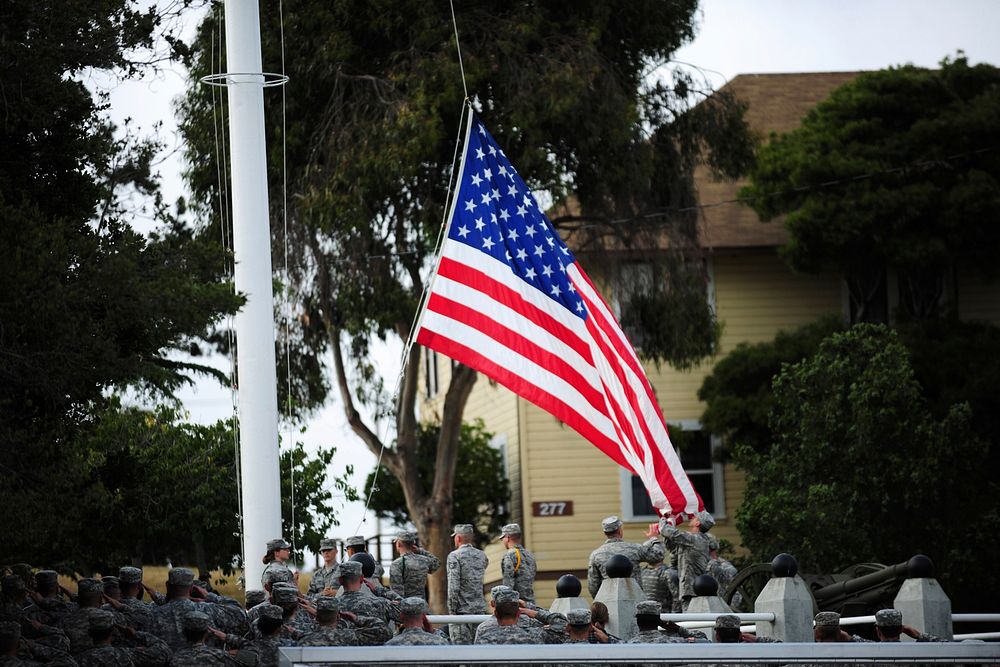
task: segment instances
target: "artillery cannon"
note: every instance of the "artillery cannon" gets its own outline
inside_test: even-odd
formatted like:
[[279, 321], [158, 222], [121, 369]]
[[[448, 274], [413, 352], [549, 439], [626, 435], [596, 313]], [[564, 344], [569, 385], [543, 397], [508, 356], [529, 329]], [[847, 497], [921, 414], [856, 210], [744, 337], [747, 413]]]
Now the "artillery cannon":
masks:
[[[881, 608], [890, 607], [904, 580], [911, 576], [933, 576], [933, 567], [925, 556], [916, 556], [908, 561], [889, 566], [879, 563], [861, 563], [853, 565], [835, 574], [798, 574], [805, 581], [813, 595], [815, 611], [834, 611], [846, 616], [868, 615]], [[772, 576], [772, 563], [758, 563], [747, 567], [737, 573], [721, 596], [735, 611], [752, 612], [754, 601]]]

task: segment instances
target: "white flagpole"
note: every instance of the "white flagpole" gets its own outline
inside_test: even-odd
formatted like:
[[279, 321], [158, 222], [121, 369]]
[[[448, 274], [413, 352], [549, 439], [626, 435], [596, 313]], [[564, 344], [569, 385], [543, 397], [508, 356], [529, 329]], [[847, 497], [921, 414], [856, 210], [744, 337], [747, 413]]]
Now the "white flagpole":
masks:
[[244, 571], [246, 589], [258, 588], [264, 567], [261, 560], [267, 540], [281, 536], [279, 457], [274, 324], [263, 93], [265, 79], [262, 69], [258, 0], [225, 0], [225, 14], [228, 84], [232, 210], [236, 289], [248, 299], [235, 319], [240, 428]]

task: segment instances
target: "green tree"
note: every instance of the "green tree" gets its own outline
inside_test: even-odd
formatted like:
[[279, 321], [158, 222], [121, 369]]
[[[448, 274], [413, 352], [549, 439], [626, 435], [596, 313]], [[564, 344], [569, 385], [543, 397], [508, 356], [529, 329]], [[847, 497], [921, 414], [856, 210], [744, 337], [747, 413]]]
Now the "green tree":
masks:
[[[0, 499], [6, 509], [0, 523], [8, 551], [28, 560], [99, 559], [102, 511], [110, 496], [95, 473], [94, 460], [102, 455], [87, 448], [112, 392], [128, 387], [152, 397], [168, 397], [194, 373], [215, 373], [210, 367], [178, 361], [172, 352], [189, 349], [241, 302], [220, 276], [223, 262], [221, 249], [181, 223], [164, 205], [152, 170], [157, 144], [136, 137], [130, 127], [115, 128], [103, 115], [107, 99], [91, 93], [82, 81], [93, 69], [131, 75], [159, 57], [151, 51], [157, 38], [165, 36], [165, 15], [127, 0], [4, 3], [0, 25], [0, 88], [3, 92], [3, 123], [0, 132], [0, 448]], [[130, 194], [149, 199], [150, 212], [163, 223], [157, 232], [145, 238], [131, 227]]]
[[792, 238], [782, 252], [793, 267], [811, 272], [830, 267], [842, 271], [848, 281], [853, 321], [889, 321], [885, 304], [886, 270], [891, 268], [899, 279], [901, 312], [920, 321], [937, 316], [955, 270], [989, 279], [996, 278], [1000, 250], [1000, 74], [1000, 69], [986, 64], [971, 66], [963, 56], [944, 61], [936, 71], [906, 66], [862, 74], [839, 89], [807, 115], [799, 129], [771, 140], [761, 151], [742, 196], [751, 197], [754, 210], [765, 220], [783, 214]]
[[766, 452], [775, 439], [768, 420], [774, 405], [772, 382], [785, 364], [793, 364], [813, 355], [827, 336], [843, 328], [839, 317], [831, 316], [789, 332], [780, 331], [772, 342], [757, 344], [741, 343], [716, 364], [699, 389], [697, 397], [707, 405], [701, 419], [704, 428], [724, 438], [726, 457], [735, 446], [744, 447], [756, 452]]
[[897, 562], [921, 552], [935, 559], [938, 575], [958, 605], [972, 604], [974, 590], [991, 590], [999, 583], [986, 555], [996, 550], [1000, 517], [995, 513], [1000, 490], [992, 472], [981, 464], [989, 446], [972, 432], [970, 408], [966, 403], [952, 405], [942, 419], [930, 414], [905, 349], [896, 333], [882, 325], [859, 325], [825, 339], [816, 355], [784, 367], [774, 381], [774, 403], [769, 422], [775, 439], [765, 452], [746, 446], [736, 447], [736, 462], [747, 471], [747, 495], [735, 518], [746, 546], [759, 561], [783, 550], [795, 554], [803, 571], [833, 572], [857, 561]]
[[[486, 431], [482, 420], [477, 420], [472, 424], [464, 423], [459, 434], [459, 445], [455, 484], [461, 491], [454, 500], [453, 512], [456, 522], [469, 522], [476, 528], [476, 543], [482, 546], [492, 540], [509, 518], [510, 488], [504, 469], [502, 453], [491, 445], [492, 433]], [[400, 482], [387, 467], [382, 466], [368, 475], [365, 487], [371, 490], [367, 499], [370, 508], [380, 517], [389, 519], [400, 527], [409, 524], [409, 513]], [[427, 485], [433, 480], [434, 466], [440, 427], [436, 425], [421, 424], [418, 431], [418, 449], [420, 465], [420, 477]]]
[[[407, 336], [422, 292], [445, 204], [464, 93], [448, 5], [414, 0], [366, 3], [312, 0], [286, 4], [279, 26], [277, 12], [262, 14], [264, 68], [290, 75], [286, 95], [265, 96], [273, 165], [287, 155], [289, 235], [275, 219], [276, 241], [293, 249], [292, 283], [304, 324], [322, 332], [325, 341], [314, 338], [316, 357], [331, 352], [336, 386], [352, 429], [401, 483], [410, 516], [432, 551], [442, 556], [448, 549], [463, 409], [477, 375], [459, 364], [445, 395], [432, 483], [421, 480], [417, 412], [420, 347], [412, 347], [403, 367], [398, 397], [388, 396], [369, 352], [372, 340]], [[676, 213], [692, 201], [691, 172], [698, 163], [732, 176], [753, 151], [739, 103], [724, 94], [692, 109], [698, 93], [693, 78], [678, 71], [671, 83], [649, 84], [647, 74], [693, 36], [695, 0], [677, 3], [635, 2], [619, 6], [593, 1], [563, 4], [482, 2], [460, 6], [457, 17], [470, 99], [528, 183], [559, 201], [575, 192], [580, 210], [559, 220], [578, 248], [621, 249], [621, 241], [642, 236], [641, 248], [659, 248], [669, 238], [676, 260], [703, 269], [695, 250], [696, 216]], [[218, 193], [215, 128], [225, 109], [215, 90], [195, 84], [180, 107], [196, 205], [209, 212]], [[193, 49], [193, 78], [224, 69], [220, 16], [213, 12], [200, 27]], [[361, 404], [394, 423], [395, 445], [391, 447], [359, 410]], [[666, 351], [666, 359], [702, 356], [706, 345]], [[704, 281], [677, 280], [676, 289], [699, 287], [698, 298], [704, 311]], [[713, 345], [717, 331], [709, 318], [709, 330], [697, 332]], [[275, 217], [285, 198], [275, 189]], [[635, 224], [610, 224], [620, 217], [637, 218]], [[649, 218], [636, 215], [651, 210], [669, 212]], [[431, 597], [440, 604], [445, 591], [438, 587]]]

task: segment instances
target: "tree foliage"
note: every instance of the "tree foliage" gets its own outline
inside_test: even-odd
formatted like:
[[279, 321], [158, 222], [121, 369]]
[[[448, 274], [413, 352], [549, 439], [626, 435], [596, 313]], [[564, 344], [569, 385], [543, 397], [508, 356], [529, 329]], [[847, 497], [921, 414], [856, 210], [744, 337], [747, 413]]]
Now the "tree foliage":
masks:
[[935, 70], [906, 66], [862, 74], [833, 93], [807, 115], [799, 129], [774, 139], [760, 152], [750, 185], [740, 194], [753, 199], [752, 206], [764, 220], [783, 214], [792, 238], [783, 252], [793, 267], [811, 272], [830, 266], [845, 273], [858, 321], [863, 321], [878, 292], [885, 290], [884, 270], [893, 268], [899, 279], [902, 311], [920, 320], [935, 316], [952, 272], [957, 266], [969, 274], [995, 279], [1000, 251], [1000, 86], [1000, 69], [984, 64], [972, 66], [961, 56]]
[[[510, 489], [504, 469], [504, 462], [500, 451], [491, 445], [492, 433], [487, 432], [481, 419], [471, 424], [463, 424], [461, 430], [455, 484], [461, 491], [454, 500], [453, 513], [456, 522], [469, 522], [475, 527], [477, 544], [483, 546], [492, 540], [509, 518]], [[369, 490], [368, 506], [380, 517], [389, 519], [399, 526], [409, 525], [409, 514], [400, 482], [383, 466], [369, 474], [365, 487]], [[428, 487], [433, 479], [439, 426], [422, 424], [418, 431], [419, 476]]]
[[816, 355], [784, 367], [774, 381], [774, 402], [769, 421], [775, 439], [764, 452], [745, 446], [736, 447], [736, 460], [747, 473], [747, 495], [736, 516], [745, 546], [761, 561], [783, 550], [795, 554], [803, 571], [834, 572], [858, 561], [899, 562], [919, 552], [934, 558], [940, 578], [953, 598], [966, 603], [969, 590], [997, 585], [996, 575], [983, 556], [996, 548], [1000, 517], [993, 511], [1000, 496], [1000, 486], [983, 463], [989, 445], [973, 433], [968, 403], [953, 404], [941, 419], [930, 414], [905, 349], [896, 333], [880, 325], [859, 325], [825, 339]]
[[843, 328], [838, 317], [831, 316], [789, 332], [780, 331], [772, 342], [756, 344], [741, 343], [714, 366], [711, 374], [706, 377], [698, 392], [698, 398], [707, 404], [701, 419], [703, 427], [712, 433], [723, 436], [726, 455], [735, 447], [742, 447], [758, 453], [766, 452], [773, 443], [773, 433], [769, 425], [769, 416], [774, 406], [772, 383], [784, 365], [797, 363], [817, 352], [822, 339]]

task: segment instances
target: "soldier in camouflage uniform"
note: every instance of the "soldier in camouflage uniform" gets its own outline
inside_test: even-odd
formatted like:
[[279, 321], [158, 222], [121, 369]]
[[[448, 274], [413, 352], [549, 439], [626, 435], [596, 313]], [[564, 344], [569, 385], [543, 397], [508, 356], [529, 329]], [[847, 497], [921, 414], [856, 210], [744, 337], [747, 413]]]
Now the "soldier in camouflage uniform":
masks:
[[418, 537], [416, 533], [407, 531], [401, 531], [396, 535], [395, 546], [400, 555], [390, 565], [390, 587], [393, 592], [403, 597], [426, 597], [426, 588], [428, 575], [437, 571], [441, 564], [439, 559], [431, 553], [417, 546]]
[[281, 607], [266, 602], [258, 607], [258, 615], [253, 627], [254, 639], [249, 639], [233, 635], [228, 635], [212, 628], [208, 630], [229, 647], [251, 652], [257, 656], [257, 667], [277, 667], [279, 663], [278, 648], [284, 646], [294, 646], [296, 642], [287, 636], [282, 637], [283, 627], [283, 613]]
[[504, 599], [495, 603], [494, 615], [497, 621], [496, 625], [489, 627], [478, 633], [475, 640], [475, 644], [532, 644], [537, 643], [534, 636], [518, 624], [519, 607], [518, 602]]
[[351, 612], [358, 616], [364, 616], [374, 618], [388, 625], [399, 619], [399, 605], [390, 602], [384, 598], [373, 595], [368, 591], [363, 591], [361, 563], [352, 560], [340, 564], [340, 581], [344, 592], [338, 597], [341, 611]]
[[288, 584], [275, 585], [272, 591], [273, 604], [282, 609], [283, 623], [282, 637], [298, 641], [302, 637], [316, 629], [316, 623], [312, 616], [299, 605], [300, 594], [297, 588]]
[[113, 646], [111, 642], [115, 626], [112, 612], [101, 609], [90, 615], [89, 634], [94, 646], [76, 656], [77, 663], [82, 667], [117, 667], [122, 666], [151, 667], [165, 667], [171, 659], [171, 652], [163, 641], [149, 633], [131, 631], [136, 641], [136, 647]]
[[649, 539], [641, 545], [623, 541], [623, 523], [616, 515], [602, 520], [602, 528], [607, 541], [591, 553], [588, 564], [588, 589], [592, 597], [596, 597], [602, 582], [606, 577], [605, 564], [610, 557], [617, 554], [624, 554], [633, 564], [632, 576], [641, 587], [640, 570], [640, 563], [658, 564], [662, 562], [665, 554], [664, 547], [654, 531], [655, 525], [651, 525], [649, 530], [646, 534]]
[[635, 613], [636, 623], [639, 629], [638, 633], [625, 642], [632, 644], [640, 643], [677, 643], [683, 640], [669, 635], [660, 631], [660, 615], [662, 609], [660, 603], [654, 600], [646, 600], [637, 603]]
[[151, 631], [153, 626], [152, 609], [154, 605], [141, 599], [143, 593], [142, 582], [142, 569], [134, 567], [122, 567], [119, 571], [118, 578], [121, 608], [119, 610], [128, 620], [131, 626], [140, 631]]
[[324, 565], [314, 571], [306, 595], [313, 598], [322, 594], [332, 596], [336, 594], [339, 583], [336, 540], [329, 538], [323, 538], [320, 543], [320, 554], [324, 561]]
[[246, 590], [244, 595], [245, 599], [245, 609], [247, 612], [254, 607], [267, 601], [269, 597], [268, 591], [252, 589], [250, 590]]
[[[291, 556], [291, 544], [282, 538], [269, 540], [266, 546], [267, 550], [263, 560], [265, 567], [262, 573], [262, 584], [264, 589], [268, 591], [268, 581], [272, 582], [277, 580], [298, 582], [298, 573], [291, 570], [287, 564], [290, 560]], [[268, 574], [275, 571], [288, 571], [288, 578], [276, 579]]]
[[[710, 560], [706, 570], [718, 583], [718, 593], [720, 597], [724, 596], [732, 580], [738, 572], [734, 565], [729, 561], [720, 557], [718, 552], [720, 547], [719, 542], [712, 533], [707, 533], [709, 538]], [[737, 590], [728, 603], [734, 610], [742, 605], [742, 596]]]
[[[520, 608], [517, 620], [518, 625], [529, 633], [535, 643], [555, 644], [564, 643], [566, 639], [566, 617], [561, 614], [527, 603]], [[491, 590], [490, 606], [495, 609], [497, 604], [506, 601], [520, 602], [519, 593], [506, 585], [496, 585]], [[498, 623], [495, 614], [476, 627], [475, 638], [479, 638], [480, 634], [490, 628], [496, 627]]]
[[59, 626], [63, 617], [77, 609], [77, 605], [61, 598], [57, 572], [50, 570], [40, 570], [34, 574], [35, 582], [34, 591], [29, 594], [33, 601], [24, 611], [25, 617], [43, 624], [51, 626]]
[[[323, 596], [315, 601], [315, 610], [317, 626], [315, 630], [300, 639], [297, 645], [304, 646], [370, 646], [381, 645], [391, 637], [391, 633], [386, 624], [374, 618], [356, 615], [350, 612], [341, 611], [339, 598]], [[349, 627], [338, 627], [342, 615], [350, 622]]]
[[[484, 553], [473, 545], [474, 531], [471, 524], [456, 524], [452, 533], [455, 549], [447, 556], [448, 608], [449, 614], [487, 614], [485, 599], [483, 593], [483, 581], [488, 559]], [[472, 644], [474, 636], [474, 628], [467, 624], [451, 624], [448, 630], [453, 644]]]
[[388, 646], [403, 645], [450, 645], [449, 640], [430, 630], [430, 624], [426, 615], [428, 610], [426, 601], [422, 597], [412, 596], [403, 599], [400, 605], [400, 622], [403, 627], [397, 635], [384, 644]]
[[739, 617], [734, 614], [725, 614], [717, 617], [714, 626], [714, 638], [716, 643], [782, 643], [778, 639], [767, 637], [757, 636], [741, 632]]
[[836, 612], [827, 611], [817, 613], [814, 618], [814, 641], [817, 643], [826, 643], [849, 642], [853, 641], [850, 635], [843, 630], [840, 625], [840, 614]]
[[[905, 634], [918, 642], [943, 642], [947, 641], [933, 635], [921, 632], [910, 626], [903, 624], [902, 611], [893, 608], [879, 610], [875, 615], [877, 642], [900, 642], [900, 635]], [[851, 640], [863, 642], [869, 641], [855, 635]]]
[[204, 642], [209, 633], [210, 619], [208, 615], [197, 611], [192, 611], [185, 614], [182, 621], [182, 629], [185, 640], [185, 646], [175, 652], [170, 662], [170, 667], [178, 667], [229, 666], [237, 664], [224, 650], [207, 646]]
[[[344, 541], [345, 549], [348, 558], [358, 553], [367, 553], [367, 542], [363, 536], [350, 536]], [[372, 576], [380, 581], [384, 575], [384, 567], [375, 559], [375, 572]]]
[[209, 601], [197, 602], [191, 599], [191, 591], [194, 584], [194, 572], [188, 568], [176, 567], [169, 571], [167, 582], [168, 601], [152, 608], [154, 634], [164, 640], [173, 651], [179, 651], [187, 646], [184, 636], [183, 619], [189, 612], [200, 612], [210, 617], [214, 614], [213, 603]]
[[642, 588], [647, 598], [659, 602], [664, 610], [672, 610], [672, 604], [673, 598], [670, 585], [671, 574], [669, 566], [665, 563], [640, 568], [640, 573]]
[[664, 539], [665, 546], [676, 554], [678, 563], [679, 587], [683, 611], [687, 610], [690, 600], [694, 595], [694, 582], [697, 577], [706, 572], [710, 558], [710, 539], [706, 534], [714, 524], [714, 519], [708, 512], [702, 511], [690, 517], [690, 532], [683, 532], [674, 526], [674, 517], [663, 517], [659, 523], [659, 530]]
[[[99, 580], [92, 578], [79, 579], [77, 601], [80, 608], [62, 617], [62, 628], [70, 642], [70, 651], [74, 656], [93, 647], [93, 642], [90, 636], [91, 617], [101, 610], [103, 591], [103, 585]], [[126, 625], [127, 621], [123, 615], [119, 615], [114, 621], [120, 625]]]
[[501, 561], [502, 583], [519, 592], [520, 598], [530, 603], [535, 603], [533, 585], [537, 570], [535, 558], [521, 543], [521, 529], [519, 524], [512, 523], [501, 527], [501, 540], [507, 550]]

